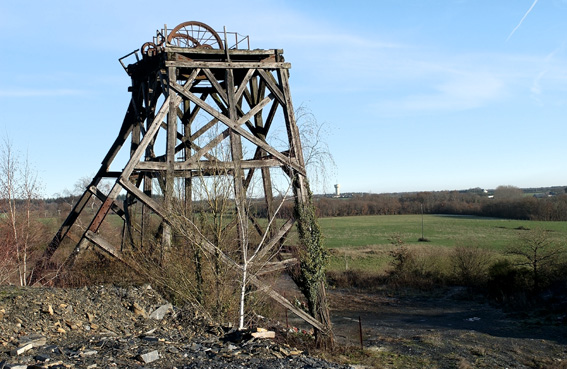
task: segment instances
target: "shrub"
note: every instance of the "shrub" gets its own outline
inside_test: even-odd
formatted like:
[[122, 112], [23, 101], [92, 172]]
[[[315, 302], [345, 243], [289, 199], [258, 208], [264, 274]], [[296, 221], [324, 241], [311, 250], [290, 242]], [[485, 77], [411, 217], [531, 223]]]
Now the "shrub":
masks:
[[411, 249], [406, 246], [402, 246], [389, 253], [393, 258], [391, 265], [394, 268], [389, 272], [388, 281], [391, 286], [396, 288], [405, 287], [416, 288], [424, 290], [429, 290], [436, 285], [445, 284], [447, 277], [443, 264], [443, 255], [439, 255], [440, 250], [436, 250], [435, 253], [427, 252], [416, 249]]
[[523, 307], [527, 305], [529, 299], [528, 292], [530, 289], [530, 279], [529, 270], [517, 267], [508, 259], [502, 259], [492, 264], [488, 270], [489, 277], [487, 285], [487, 294], [496, 301], [512, 307]]
[[456, 283], [465, 286], [469, 286], [476, 287], [485, 285], [488, 279], [488, 269], [492, 257], [490, 253], [486, 250], [474, 247], [469, 247], [461, 246], [454, 249], [451, 256], [451, 262], [453, 266], [453, 271]]
[[354, 270], [348, 270], [344, 271], [331, 271], [327, 272], [327, 281], [330, 286], [337, 288], [347, 288], [351, 287], [369, 290], [372, 290], [383, 284], [385, 280], [384, 276], [379, 274], [366, 271]]

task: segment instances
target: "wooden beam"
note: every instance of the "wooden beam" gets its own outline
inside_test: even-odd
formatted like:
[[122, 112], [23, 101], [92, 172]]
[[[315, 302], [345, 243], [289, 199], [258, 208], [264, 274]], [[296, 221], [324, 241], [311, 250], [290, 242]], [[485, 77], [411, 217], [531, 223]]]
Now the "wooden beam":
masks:
[[283, 92], [282, 91], [278, 85], [277, 82], [272, 74], [268, 73], [264, 70], [263, 69], [259, 69], [258, 71], [263, 80], [265, 81], [269, 90], [275, 95], [278, 100], [278, 101], [282, 106], [286, 106], [286, 99]]
[[249, 275], [249, 281], [261, 290], [265, 291], [270, 297], [294, 313], [308, 323], [317, 329], [321, 331], [325, 331], [323, 325], [308, 313], [296, 307], [284, 297], [272, 289], [272, 288], [261, 281], [254, 275]]
[[287, 234], [295, 223], [294, 219], [289, 219], [278, 231], [266, 244], [258, 253], [256, 257], [260, 260], [264, 258], [271, 249]]
[[[233, 162], [217, 161], [199, 161], [190, 163], [184, 162], [178, 162], [174, 163], [174, 170], [177, 172], [183, 171], [210, 170], [218, 169], [227, 171], [235, 169]], [[241, 166], [243, 169], [264, 168], [270, 168], [281, 167], [281, 161], [271, 158], [265, 158], [258, 160], [243, 160]], [[161, 162], [146, 161], [144, 162], [140, 162], [136, 165], [135, 170], [140, 171], [163, 171], [167, 169], [167, 163]]]
[[130, 192], [139, 200], [151, 209], [162, 218], [167, 221], [169, 218], [166, 211], [163, 208], [163, 207], [133, 184], [129, 180], [121, 178], [119, 182], [124, 188]]
[[119, 251], [111, 244], [98, 234], [90, 231], [85, 232], [85, 238], [96, 245], [100, 248], [127, 265], [131, 266], [130, 265], [123, 256], [120, 251]]
[[[130, 175], [141, 158], [149, 144], [150, 144], [157, 133], [160, 127], [162, 122], [169, 110], [170, 100], [173, 97], [168, 96], [150, 126], [148, 127], [146, 135], [143, 138], [135, 152], [133, 153], [123, 171], [121, 178], [127, 179]], [[173, 98], [178, 105], [181, 99], [177, 94]]]
[[269, 262], [261, 266], [261, 268], [256, 274], [256, 276], [260, 276], [278, 271], [280, 271], [288, 268], [289, 266], [294, 265], [298, 263], [298, 260], [295, 258], [290, 258], [292, 259], [287, 259], [282, 261], [276, 262]]
[[[230, 92], [228, 92], [223, 88], [209, 68], [204, 68], [203, 71], [207, 77], [212, 86], [216, 89], [217, 94], [222, 98], [224, 105], [225, 110], [228, 106], [228, 96], [226, 95]], [[222, 108], [224, 107], [218, 106]]]
[[165, 67], [188, 68], [201, 68], [220, 69], [224, 70], [229, 69], [270, 69], [274, 70], [283, 69], [291, 69], [291, 63], [287, 62], [219, 62], [197, 61], [165, 61]]
[[[272, 298], [311, 325], [319, 330], [324, 331], [322, 324], [309, 314], [306, 312], [296, 307], [284, 297], [275, 291], [269, 286], [253, 275], [249, 275], [248, 280], [260, 290], [265, 292]], [[186, 217], [180, 217], [179, 219], [191, 227], [190, 228], [196, 231], [194, 237], [199, 237], [202, 242], [198, 243], [203, 249], [211, 254], [219, 257], [222, 262], [230, 268], [242, 271], [242, 266], [237, 263], [229, 257], [221, 250], [201, 235], [197, 226]], [[185, 232], [191, 232], [191, 230], [184, 226]]]
[[[181, 47], [172, 45], [165, 44], [165, 52], [170, 53], [169, 58], [178, 56], [176, 54], [187, 57], [187, 55], [193, 56], [197, 56], [202, 55], [209, 57], [212, 55], [218, 55], [216, 56], [224, 59], [225, 51], [220, 49], [189, 49], [185, 47]], [[231, 49], [230, 52], [232, 57], [243, 56], [257, 56], [263, 58], [283, 54], [283, 49], [255, 49], [251, 50], [247, 49]]]
[[294, 168], [298, 172], [306, 176], [305, 169], [299, 166], [290, 158], [285, 156], [266, 143], [241, 128], [240, 125], [244, 122], [239, 119], [238, 121], [234, 121], [219, 112], [190, 92], [184, 89], [174, 81], [170, 81], [170, 85], [178, 92], [198, 105], [199, 105], [212, 116], [218, 119], [230, 128], [232, 129], [251, 142], [259, 146], [279, 160], [284, 165], [288, 165]]

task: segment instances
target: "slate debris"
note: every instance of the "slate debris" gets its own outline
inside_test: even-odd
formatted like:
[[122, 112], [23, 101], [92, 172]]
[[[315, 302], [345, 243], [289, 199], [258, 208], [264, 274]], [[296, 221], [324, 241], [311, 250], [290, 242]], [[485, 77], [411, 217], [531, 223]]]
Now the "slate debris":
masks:
[[271, 339], [253, 338], [252, 333], [267, 332], [263, 329], [244, 332], [215, 324], [197, 310], [189, 308], [176, 309], [149, 286], [138, 287], [96, 286], [74, 289], [0, 287], [0, 369], [119, 368], [220, 368], [224, 369], [243, 368], [347, 368], [340, 365], [307, 356], [299, 350]]

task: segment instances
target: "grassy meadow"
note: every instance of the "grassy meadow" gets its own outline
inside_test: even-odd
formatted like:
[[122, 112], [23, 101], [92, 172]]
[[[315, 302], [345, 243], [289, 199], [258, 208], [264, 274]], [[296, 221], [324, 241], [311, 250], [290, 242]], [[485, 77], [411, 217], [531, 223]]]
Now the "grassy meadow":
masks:
[[550, 235], [557, 241], [564, 243], [567, 238], [567, 222], [555, 222], [510, 220], [469, 216], [423, 215], [423, 236], [429, 242], [417, 242], [422, 236], [422, 215], [394, 215], [392, 216], [368, 216], [320, 218], [319, 223], [324, 234], [326, 247], [330, 249], [331, 255], [329, 270], [340, 271], [348, 269], [376, 272], [384, 272], [388, 267], [391, 259], [390, 252], [398, 247], [392, 244], [392, 236], [397, 235], [407, 247], [431, 254], [446, 254], [456, 247], [472, 247], [484, 249], [497, 255], [501, 255], [507, 246], [517, 241], [520, 233], [528, 229], [541, 228], [550, 231]]

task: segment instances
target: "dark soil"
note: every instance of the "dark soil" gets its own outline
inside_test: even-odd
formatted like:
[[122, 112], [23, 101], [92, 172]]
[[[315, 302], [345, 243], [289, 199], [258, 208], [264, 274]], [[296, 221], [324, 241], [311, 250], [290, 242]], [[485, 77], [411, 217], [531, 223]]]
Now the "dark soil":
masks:
[[[335, 289], [328, 292], [335, 334], [340, 347], [332, 354], [324, 354], [330, 361], [307, 355], [305, 346], [301, 346], [301, 332], [294, 338], [283, 317], [280, 324], [264, 322], [265, 327], [276, 332], [276, 340], [252, 339], [249, 333], [240, 334], [213, 322], [201, 313], [188, 308], [173, 308], [150, 286], [138, 287], [94, 286], [80, 289], [59, 289], [0, 287], [0, 369], [15, 368], [221, 368], [341, 368], [331, 361], [363, 367], [392, 368], [567, 368], [567, 332], [564, 313], [508, 313], [479, 299], [473, 298], [462, 289], [447, 289], [440, 293], [408, 293], [380, 291], [370, 293], [356, 290]], [[288, 320], [291, 325], [310, 330], [290, 315]], [[359, 318], [362, 328], [364, 352], [360, 351]], [[160, 308], [165, 312], [163, 317], [150, 316]]]
[[445, 289], [443, 293], [401, 293], [381, 292], [371, 293], [348, 290], [334, 290], [329, 293], [335, 333], [339, 342], [360, 347], [359, 328], [359, 316], [362, 327], [364, 348], [370, 358], [366, 360], [377, 367], [390, 368], [567, 368], [567, 327], [564, 313], [508, 313], [479, 299], [475, 300], [463, 289]]

